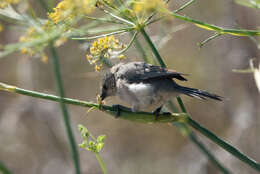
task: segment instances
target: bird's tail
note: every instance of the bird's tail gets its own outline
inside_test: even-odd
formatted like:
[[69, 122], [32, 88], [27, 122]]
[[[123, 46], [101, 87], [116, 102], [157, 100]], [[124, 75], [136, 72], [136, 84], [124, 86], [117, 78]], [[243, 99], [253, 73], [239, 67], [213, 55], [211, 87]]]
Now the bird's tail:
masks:
[[182, 93], [189, 96], [194, 97], [201, 99], [205, 99], [204, 100], [207, 98], [213, 99], [215, 100], [222, 101], [222, 97], [215, 94], [212, 94], [206, 91], [201, 90], [197, 89], [191, 88], [180, 86], [178, 85], [177, 89]]

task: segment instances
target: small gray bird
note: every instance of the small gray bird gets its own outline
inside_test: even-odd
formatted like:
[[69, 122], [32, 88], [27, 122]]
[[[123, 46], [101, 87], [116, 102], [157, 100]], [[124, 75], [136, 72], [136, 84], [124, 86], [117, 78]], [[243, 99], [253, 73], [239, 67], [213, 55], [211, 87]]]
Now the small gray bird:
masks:
[[[131, 110], [134, 112], [141, 110], [153, 110], [157, 118], [162, 107], [162, 105], [173, 97], [177, 97], [181, 94], [183, 94], [201, 99], [209, 98], [221, 101], [221, 97], [217, 95], [209, 93], [205, 91], [197, 89], [185, 87], [179, 85], [172, 79], [177, 79], [183, 81], [188, 81], [181, 75], [185, 75], [184, 74], [158, 66], [156, 66], [142, 62], [132, 62], [128, 63], [121, 63], [114, 66], [105, 75], [102, 82], [101, 93], [100, 97], [103, 101], [106, 97], [113, 96], [119, 96], [121, 100], [125, 101], [131, 105]], [[114, 105], [118, 111], [117, 116], [121, 115], [120, 114], [121, 105]]]

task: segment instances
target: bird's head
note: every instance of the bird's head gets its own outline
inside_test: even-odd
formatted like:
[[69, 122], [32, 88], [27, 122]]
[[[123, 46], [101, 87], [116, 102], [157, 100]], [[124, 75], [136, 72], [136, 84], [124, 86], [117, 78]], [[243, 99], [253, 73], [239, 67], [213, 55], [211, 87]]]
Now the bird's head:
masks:
[[106, 97], [113, 96], [116, 94], [116, 83], [114, 74], [110, 72], [109, 72], [105, 74], [102, 81], [101, 88], [101, 92], [100, 96], [101, 100], [104, 100]]

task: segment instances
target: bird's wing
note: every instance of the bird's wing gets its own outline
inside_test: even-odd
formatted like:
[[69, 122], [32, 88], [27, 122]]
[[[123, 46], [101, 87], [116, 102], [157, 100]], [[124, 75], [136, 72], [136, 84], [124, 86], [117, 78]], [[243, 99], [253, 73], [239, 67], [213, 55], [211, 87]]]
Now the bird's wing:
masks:
[[185, 74], [179, 73], [173, 70], [169, 70], [165, 68], [159, 67], [161, 66], [156, 66], [142, 62], [132, 62], [120, 66], [120, 67], [117, 72], [117, 74], [118, 78], [122, 79], [126, 79], [128, 82], [132, 83], [149, 80], [154, 79], [168, 79], [175, 78], [179, 80], [186, 81], [188, 80], [181, 76]]

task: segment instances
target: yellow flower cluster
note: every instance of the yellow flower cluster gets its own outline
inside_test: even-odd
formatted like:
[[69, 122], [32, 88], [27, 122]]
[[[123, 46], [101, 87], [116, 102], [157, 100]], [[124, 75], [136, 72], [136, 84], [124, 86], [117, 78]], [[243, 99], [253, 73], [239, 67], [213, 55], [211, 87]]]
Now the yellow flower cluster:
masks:
[[[19, 42], [22, 42], [23, 43], [31, 41], [34, 37], [35, 39], [36, 33], [36, 32], [35, 28], [31, 27], [29, 28], [28, 29], [25, 35], [20, 37]], [[28, 55], [32, 56], [36, 53], [33, 49], [27, 48], [25, 48], [25, 47], [21, 49], [21, 53], [24, 54], [30, 54]]]
[[133, 11], [137, 14], [145, 14], [150, 13], [155, 11], [159, 11], [159, 12], [164, 10], [168, 8], [167, 7], [166, 3], [162, 0], [135, 0], [134, 2]]
[[86, 57], [90, 64], [94, 64], [95, 66], [95, 70], [99, 72], [102, 67], [102, 59], [107, 58], [117, 58], [124, 59], [125, 57], [124, 55], [120, 55], [120, 50], [124, 49], [125, 47], [125, 45], [121, 43], [116, 39], [115, 40], [114, 36], [109, 36], [107, 37], [99, 38], [93, 42], [91, 47], [90, 50], [90, 54], [86, 55]]
[[[41, 58], [42, 62], [46, 63], [48, 62], [48, 58], [43, 51], [44, 47], [41, 45], [37, 46], [31, 47], [30, 48], [24, 47], [20, 50], [22, 54], [27, 54], [31, 56], [37, 55], [36, 54], [41, 56]], [[40, 34], [34, 29], [36, 28], [30, 27], [27, 31], [25, 35], [20, 37], [19, 42], [23, 43], [28, 42], [30, 42], [40, 37]]]
[[49, 19], [56, 24], [60, 22], [65, 20], [69, 20], [73, 19], [78, 15], [82, 15], [87, 14], [91, 12], [95, 9], [96, 5], [96, 4], [98, 0], [63, 0], [54, 8], [52, 13], [49, 13]]
[[16, 4], [20, 1], [18, 0], [0, 0], [0, 8], [4, 8], [11, 4]]

